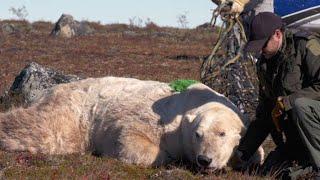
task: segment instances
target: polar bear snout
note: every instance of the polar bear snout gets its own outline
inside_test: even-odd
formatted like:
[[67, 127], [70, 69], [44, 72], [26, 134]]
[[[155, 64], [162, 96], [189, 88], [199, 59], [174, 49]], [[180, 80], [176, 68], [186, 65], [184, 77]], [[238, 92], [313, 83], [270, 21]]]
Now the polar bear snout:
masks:
[[210, 158], [204, 155], [198, 155], [196, 159], [197, 159], [197, 163], [198, 165], [203, 167], [207, 167], [211, 164], [212, 160], [212, 158]]

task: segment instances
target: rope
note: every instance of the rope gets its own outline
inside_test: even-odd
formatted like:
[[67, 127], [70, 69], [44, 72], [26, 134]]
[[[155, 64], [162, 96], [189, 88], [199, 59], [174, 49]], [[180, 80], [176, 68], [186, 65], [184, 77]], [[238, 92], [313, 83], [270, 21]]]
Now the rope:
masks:
[[[238, 14], [225, 13], [225, 11], [222, 16], [222, 10], [227, 8], [226, 4], [221, 4], [213, 11], [212, 16], [210, 23], [213, 28], [216, 27], [216, 21], [219, 16], [220, 16], [223, 21], [223, 22], [218, 34], [217, 40], [209, 57], [205, 60], [203, 62], [201, 66], [201, 72], [200, 77], [201, 81], [205, 83], [206, 82], [210, 80], [214, 79], [224, 70], [230, 65], [235, 63], [238, 61], [242, 54], [242, 50], [245, 44], [241, 43], [240, 46], [239, 50], [237, 54], [237, 55], [229, 60], [228, 60], [223, 64], [221, 69], [215, 69], [215, 67], [213, 67], [215, 58], [219, 49], [221, 49], [221, 45], [226, 39], [228, 35], [237, 23], [238, 27], [239, 25], [240, 33], [240, 39], [244, 41], [244, 42], [248, 42], [245, 33], [244, 28], [239, 18]], [[227, 26], [226, 30], [224, 31], [223, 32], [223, 27], [224, 27]]]

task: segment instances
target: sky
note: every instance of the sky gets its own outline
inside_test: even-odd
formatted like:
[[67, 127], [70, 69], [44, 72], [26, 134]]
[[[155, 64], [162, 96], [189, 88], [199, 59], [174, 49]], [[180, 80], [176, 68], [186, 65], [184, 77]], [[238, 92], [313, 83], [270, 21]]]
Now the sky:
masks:
[[99, 21], [103, 24], [118, 23], [129, 23], [129, 19], [135, 19], [136, 24], [139, 17], [143, 21], [142, 25], [146, 22], [148, 18], [153, 22], [161, 26], [168, 26], [179, 27], [178, 16], [185, 14], [188, 22], [187, 27], [192, 28], [211, 20], [211, 13], [215, 6], [210, 0], [0, 0], [0, 19], [17, 19], [17, 17], [8, 10], [12, 7], [17, 9], [25, 6], [28, 13], [26, 19], [32, 22], [35, 21], [40, 20], [56, 22], [60, 16], [64, 13], [72, 15], [77, 20]]

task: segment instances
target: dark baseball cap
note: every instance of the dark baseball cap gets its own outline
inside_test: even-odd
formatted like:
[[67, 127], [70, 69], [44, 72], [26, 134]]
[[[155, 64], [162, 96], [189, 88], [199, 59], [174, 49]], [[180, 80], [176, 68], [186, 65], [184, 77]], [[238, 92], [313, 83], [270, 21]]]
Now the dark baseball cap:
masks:
[[271, 12], [261, 12], [254, 17], [251, 23], [250, 30], [249, 40], [244, 49], [247, 52], [251, 52], [256, 53], [260, 52], [269, 39], [274, 33], [276, 29], [281, 29], [284, 25], [282, 18]]

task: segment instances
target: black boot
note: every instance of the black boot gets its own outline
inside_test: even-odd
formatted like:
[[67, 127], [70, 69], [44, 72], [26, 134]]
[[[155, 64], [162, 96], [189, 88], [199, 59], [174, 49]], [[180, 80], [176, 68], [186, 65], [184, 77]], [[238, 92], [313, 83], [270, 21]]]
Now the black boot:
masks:
[[275, 150], [270, 152], [264, 162], [259, 171], [259, 174], [263, 176], [267, 176], [276, 177], [280, 175], [283, 169], [285, 169], [291, 166], [292, 164], [292, 163], [289, 157], [288, 157], [284, 146], [278, 146]]
[[320, 180], [320, 177], [318, 172], [311, 166], [296, 166], [292, 167], [289, 167], [283, 170], [278, 178], [284, 180], [289, 180], [306, 179], [316, 179]]

